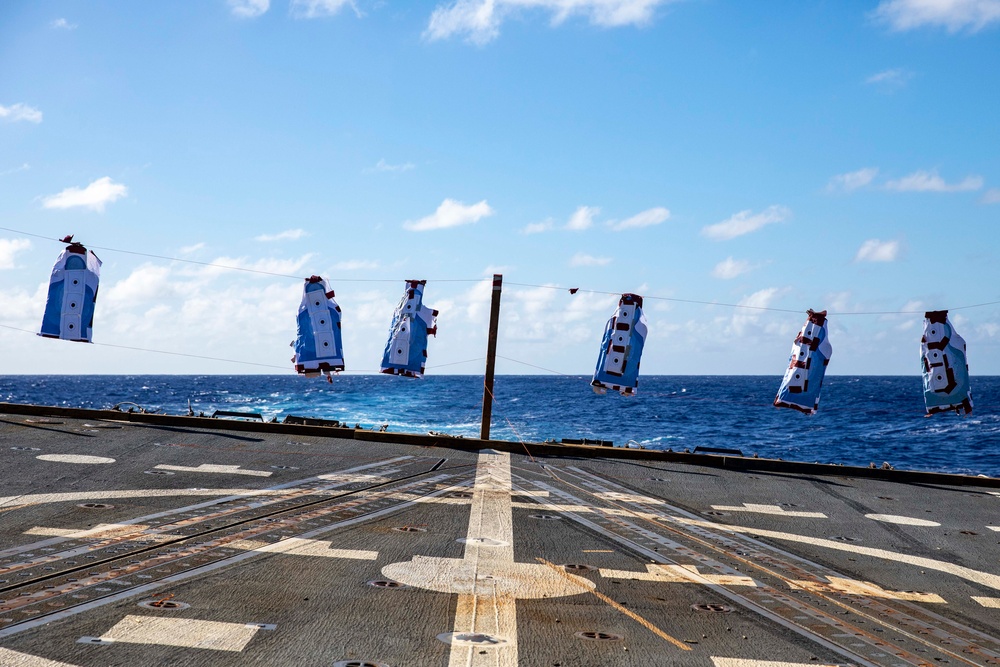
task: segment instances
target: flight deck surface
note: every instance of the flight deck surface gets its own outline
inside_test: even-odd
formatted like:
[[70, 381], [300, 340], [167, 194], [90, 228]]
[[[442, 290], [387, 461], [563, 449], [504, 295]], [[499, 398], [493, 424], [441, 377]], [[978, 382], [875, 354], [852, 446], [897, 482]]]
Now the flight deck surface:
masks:
[[143, 665], [357, 667], [470, 666], [690, 665], [748, 667], [778, 662], [796, 665], [1000, 665], [1000, 490], [993, 479], [978, 485], [875, 479], [796, 471], [731, 470], [709, 465], [622, 458], [610, 447], [603, 457], [539, 454], [530, 445], [514, 451], [406, 444], [278, 432], [155, 425], [108, 419], [0, 414], [0, 667]]

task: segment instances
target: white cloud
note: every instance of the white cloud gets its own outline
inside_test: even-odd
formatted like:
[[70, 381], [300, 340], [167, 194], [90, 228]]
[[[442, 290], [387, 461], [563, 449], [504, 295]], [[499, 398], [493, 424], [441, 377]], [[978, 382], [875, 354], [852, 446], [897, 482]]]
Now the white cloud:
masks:
[[366, 270], [373, 270], [379, 268], [380, 265], [376, 262], [363, 260], [351, 260], [342, 262], [334, 264], [331, 268], [334, 270], [343, 271]]
[[262, 234], [254, 237], [254, 240], [260, 242], [269, 242], [287, 240], [297, 240], [309, 235], [309, 233], [302, 229], [289, 229], [276, 234]]
[[360, 14], [353, 0], [292, 0], [290, 10], [293, 17], [298, 18], [310, 19], [327, 17], [335, 15], [340, 12], [343, 8], [349, 6], [360, 16]]
[[22, 103], [17, 103], [7, 107], [0, 105], [0, 119], [8, 122], [25, 121], [35, 123], [41, 123], [43, 118], [42, 112], [37, 109]]
[[960, 182], [950, 184], [946, 182], [934, 171], [918, 171], [899, 179], [886, 182], [885, 189], [902, 192], [954, 192], [975, 191], [981, 189], [983, 185], [983, 179], [979, 176], [969, 176]]
[[485, 200], [469, 206], [452, 199], [445, 199], [433, 214], [416, 221], [407, 221], [402, 224], [404, 228], [411, 231], [424, 231], [448, 228], [477, 222], [482, 218], [492, 216], [495, 212]]
[[964, 30], [976, 32], [1000, 20], [1000, 0], [882, 0], [873, 13], [875, 19], [888, 24], [893, 30], [904, 31], [925, 27], [941, 27], [952, 33]]
[[75, 24], [71, 24], [64, 18], [58, 18], [50, 23], [50, 27], [54, 29], [73, 30], [79, 27]]
[[702, 229], [702, 234], [714, 240], [727, 240], [753, 232], [769, 224], [785, 221], [791, 215], [791, 211], [784, 206], [773, 205], [759, 213], [755, 214], [750, 210], [741, 211], [722, 222], [707, 226]]
[[856, 171], [838, 175], [831, 178], [827, 186], [827, 191], [832, 192], [839, 191], [850, 192], [869, 185], [875, 178], [879, 172], [878, 168], [872, 167], [868, 167]]
[[191, 254], [203, 249], [207, 246], [204, 242], [200, 242], [195, 244], [187, 246], [181, 247], [179, 250], [181, 254]]
[[871, 239], [865, 241], [859, 249], [854, 260], [856, 262], [892, 262], [896, 260], [900, 252], [900, 243], [897, 241], [882, 241], [878, 239]]
[[20, 172], [29, 170], [31, 166], [27, 163], [24, 163], [18, 167], [11, 168], [0, 172], [0, 176], [5, 176]]
[[233, 15], [242, 18], [255, 18], [267, 12], [270, 4], [270, 0], [228, 0], [228, 4]]
[[110, 177], [104, 177], [94, 181], [83, 189], [75, 187], [68, 188], [57, 194], [48, 196], [43, 199], [43, 208], [65, 209], [76, 207], [90, 208], [95, 211], [102, 212], [107, 204], [111, 203], [127, 195], [127, 189], [125, 185], [113, 182]]
[[582, 231], [590, 228], [593, 224], [594, 218], [601, 212], [599, 207], [580, 206], [572, 215], [564, 228], [573, 231]]
[[0, 270], [3, 270], [15, 268], [15, 261], [17, 253], [28, 249], [32, 246], [30, 240], [26, 239], [0, 239]]
[[596, 257], [583, 253], [576, 253], [570, 260], [569, 265], [572, 267], [583, 267], [606, 266], [612, 262], [612, 258]]
[[746, 308], [736, 308], [728, 321], [727, 332], [739, 336], [743, 336], [748, 333], [751, 327], [757, 327], [761, 314], [761, 309], [769, 308], [782, 291], [777, 288], [766, 288], [741, 299], [738, 304]]
[[527, 235], [545, 232], [553, 229], [554, 223], [552, 219], [548, 219], [541, 222], [530, 223], [521, 230], [522, 233]]
[[639, 213], [627, 219], [617, 222], [609, 222], [609, 227], [615, 231], [622, 231], [628, 229], [647, 227], [659, 224], [670, 218], [670, 213], [668, 209], [661, 207], [656, 207]]
[[390, 164], [385, 161], [385, 159], [380, 159], [374, 167], [367, 168], [363, 170], [363, 173], [386, 172], [403, 172], [411, 170], [415, 168], [414, 164], [409, 162], [398, 164]]
[[905, 86], [913, 77], [913, 73], [907, 70], [900, 68], [895, 68], [882, 71], [868, 77], [865, 81], [866, 84], [880, 87], [884, 90], [896, 90]]
[[538, 10], [550, 13], [550, 25], [557, 26], [572, 16], [584, 16], [592, 24], [604, 27], [614, 27], [628, 25], [644, 25], [650, 22], [657, 7], [672, 3], [678, 0], [456, 0], [448, 5], [440, 5], [434, 10], [424, 34], [424, 38], [431, 41], [462, 35], [469, 42], [481, 45], [488, 43], [499, 35], [500, 25], [509, 16], [523, 10]]
[[985, 192], [981, 201], [985, 204], [996, 204], [1000, 203], [1000, 188], [991, 188]]
[[714, 277], [725, 280], [732, 279], [758, 268], [746, 260], [734, 260], [731, 256], [714, 267], [712, 274]]

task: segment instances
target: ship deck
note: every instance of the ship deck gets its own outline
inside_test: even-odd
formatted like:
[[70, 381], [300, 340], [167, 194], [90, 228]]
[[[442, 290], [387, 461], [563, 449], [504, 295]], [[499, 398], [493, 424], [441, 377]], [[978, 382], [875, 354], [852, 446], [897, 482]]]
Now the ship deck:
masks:
[[7, 406], [0, 413], [0, 665], [14, 667], [141, 665], [342, 667], [672, 665], [758, 667], [774, 662], [796, 665], [1000, 665], [1000, 480], [875, 471], [603, 448], [491, 442], [181, 418], [142, 420], [136, 415]]

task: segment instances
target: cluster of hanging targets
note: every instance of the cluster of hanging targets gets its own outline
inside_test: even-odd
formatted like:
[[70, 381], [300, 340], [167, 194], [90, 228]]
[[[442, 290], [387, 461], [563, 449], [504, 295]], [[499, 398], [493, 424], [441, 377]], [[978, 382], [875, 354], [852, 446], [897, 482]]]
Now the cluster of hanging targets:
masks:
[[[101, 263], [95, 254], [68, 236], [62, 240], [67, 246], [53, 266], [40, 336], [90, 343]], [[926, 414], [950, 411], [972, 413], [972, 402], [965, 342], [954, 330], [946, 310], [926, 312], [920, 350]], [[292, 361], [297, 374], [312, 377], [323, 375], [332, 382], [331, 375], [345, 369], [341, 330], [341, 311], [326, 280], [316, 275], [306, 278], [297, 317], [297, 330]], [[648, 329], [642, 310], [643, 298], [637, 294], [622, 294], [617, 309], [607, 323], [591, 385], [596, 394], [604, 394], [610, 390], [630, 397], [637, 393], [640, 360]], [[832, 353], [826, 311], [807, 311], [807, 321], [794, 340], [787, 368], [773, 405], [814, 415], [818, 408], [821, 388]], [[428, 335], [436, 335], [438, 311], [422, 305], [425, 280], [407, 280], [403, 296], [394, 313], [380, 368], [382, 373], [421, 379], [425, 373]]]

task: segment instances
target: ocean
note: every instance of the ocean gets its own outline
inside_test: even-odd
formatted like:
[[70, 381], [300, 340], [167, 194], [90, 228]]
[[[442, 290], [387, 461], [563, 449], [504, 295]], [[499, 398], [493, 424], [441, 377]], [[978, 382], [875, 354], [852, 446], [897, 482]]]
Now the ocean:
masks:
[[[770, 405], [781, 380], [779, 376], [642, 376], [637, 397], [595, 396], [589, 385], [589, 376], [497, 376], [495, 383], [492, 438], [528, 442], [567, 438], [611, 440], [616, 445], [680, 451], [704, 447], [737, 449], [746, 455], [850, 465], [889, 464], [896, 468], [1000, 476], [1000, 377], [973, 377], [973, 415], [940, 414], [924, 418], [921, 377], [827, 376], [818, 415], [810, 416]], [[418, 380], [380, 375], [343, 375], [330, 384], [321, 379], [279, 375], [95, 375], [91, 376], [0, 376], [0, 399], [7, 402], [94, 408], [136, 405], [150, 411], [186, 414], [189, 402], [194, 411], [210, 415], [216, 410], [260, 412], [267, 420], [292, 415], [319, 417], [374, 429], [386, 423], [390, 431], [423, 433], [431, 431], [478, 437], [482, 399], [482, 376], [431, 376]]]

